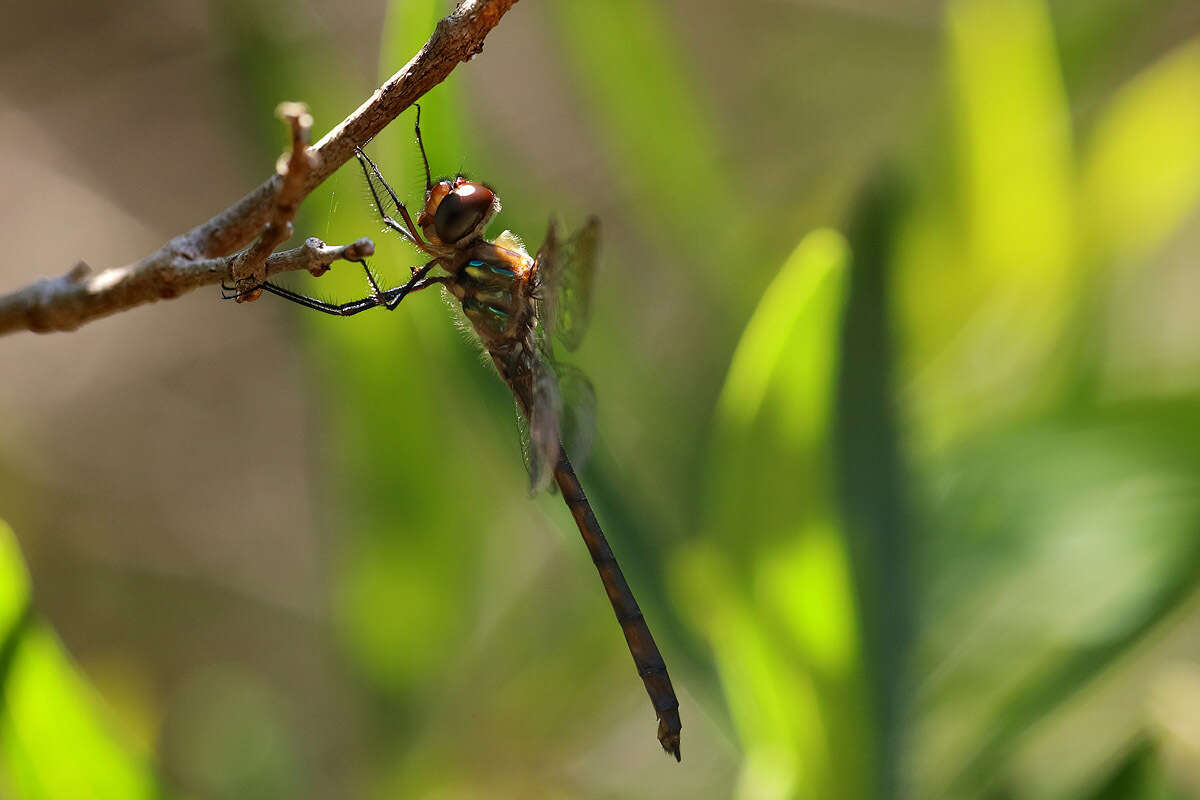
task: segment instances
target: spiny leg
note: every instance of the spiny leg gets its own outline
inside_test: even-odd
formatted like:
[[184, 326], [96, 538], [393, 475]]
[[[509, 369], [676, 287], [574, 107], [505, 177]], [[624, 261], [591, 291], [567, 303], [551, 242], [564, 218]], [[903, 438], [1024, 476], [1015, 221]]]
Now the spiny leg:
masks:
[[369, 268], [365, 259], [357, 262], [362, 265], [368, 282], [372, 291], [373, 296], [378, 297], [383, 293], [375, 277]]
[[422, 277], [429, 270], [425, 269], [414, 273], [414, 278], [404, 285], [383, 294], [384, 304], [388, 310], [394, 310], [407, 294], [421, 290], [437, 284], [450, 284], [451, 278], [442, 276], [430, 278]]
[[[362, 265], [367, 279], [372, 291], [372, 296], [379, 299], [380, 303], [393, 310], [399, 302], [406, 294], [426, 288], [433, 283], [440, 283], [446, 280], [441, 278], [426, 278], [427, 273], [441, 260], [435, 257], [421, 267], [411, 266], [411, 277], [404, 285], [385, 291], [381, 289], [373, 273], [365, 260], [355, 260]], [[388, 298], [396, 298], [394, 301]]]
[[[426, 278], [427, 274], [438, 261], [433, 259], [415, 272], [410, 280], [401, 286], [380, 292], [368, 269], [368, 276], [376, 292], [371, 296], [341, 304], [335, 304], [316, 299], [268, 282], [241, 290], [223, 283], [223, 299], [235, 299], [261, 289], [311, 310], [336, 316], [350, 316], [377, 306], [383, 306], [389, 310], [394, 310], [408, 293], [421, 290], [435, 284], [447, 282], [446, 278]], [[365, 259], [358, 262], [366, 268]]]
[[[382, 175], [376, 163], [360, 148], [355, 147], [355, 151], [377, 209], [384, 224], [396, 231], [420, 249], [428, 251], [428, 245], [422, 240], [405, 204], [401, 201]], [[376, 179], [388, 194], [398, 210], [404, 222], [403, 226], [387, 214], [376, 186]]]
[[369, 297], [343, 304], [333, 304], [300, 294], [268, 282], [254, 288], [269, 292], [289, 301], [315, 311], [338, 316], [350, 316], [380, 305], [381, 301], [375, 296]]
[[420, 104], [415, 104], [417, 112], [414, 126], [416, 139], [421, 153], [426, 174], [426, 192], [430, 191], [433, 186], [429, 164], [425, 149], [423, 145], [423, 139], [419, 125], [420, 121], [421, 109]]

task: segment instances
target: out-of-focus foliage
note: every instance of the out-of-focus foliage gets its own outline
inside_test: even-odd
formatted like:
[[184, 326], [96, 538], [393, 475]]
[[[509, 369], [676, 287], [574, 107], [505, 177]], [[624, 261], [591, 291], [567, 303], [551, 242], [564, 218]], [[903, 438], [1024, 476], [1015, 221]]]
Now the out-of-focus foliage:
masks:
[[101, 703], [77, 672], [52, 632], [32, 614], [28, 576], [12, 531], [0, 521], [0, 689], [4, 704], [0, 708], [0, 783], [4, 796], [34, 800], [69, 800], [95, 798], [159, 798], [156, 778], [140, 753], [119, 734]]
[[[700, 105], [673, 40], [668, 20], [659, 4], [645, 0], [619, 0], [609, 3], [557, 3], [552, 9], [565, 42], [572, 44], [564, 50], [578, 75], [578, 84], [591, 102], [591, 117], [604, 135], [613, 163], [631, 165], [618, 173], [625, 192], [645, 213], [639, 216], [647, 236], [670, 248], [682, 247], [702, 258], [702, 263], [710, 267], [709, 279], [719, 282], [721, 258], [731, 254], [734, 243], [728, 239], [728, 229], [715, 231], [707, 215], [697, 213], [697, 205], [709, 198], [726, 198], [738, 192], [737, 181], [721, 160], [719, 145]], [[622, 57], [613, 59], [612, 42], [622, 41]], [[654, 135], [647, 135], [648, 112], [652, 115]], [[652, 165], [654, 169], [639, 169], [634, 165]]]
[[[1197, 428], [1200, 398], [1194, 381], [1168, 393], [1153, 384], [1164, 368], [1149, 349], [1133, 363], [1116, 362], [1128, 331], [1115, 313], [1132, 281], [1152, 280], [1152, 258], [1194, 209], [1200, 185], [1195, 163], [1200, 154], [1200, 80], [1195, 43], [1186, 43], [1140, 72], [1096, 113], [1090, 132], [1075, 136], [1059, 70], [1048, 8], [1035, 1], [965, 0], [949, 7], [950, 97], [947, 131], [949, 163], [917, 162], [911, 174], [915, 194], [894, 252], [907, 387], [908, 438], [920, 467], [922, 615], [914, 665], [915, 724], [909, 737], [911, 787], [917, 795], [975, 796], [986, 791], [1087, 796], [1121, 755], [1152, 761], [1160, 743], [1146, 724], [1145, 686], [1159, 678], [1133, 656], [1156, 636], [1170, 636], [1200, 577]], [[1100, 688], [1124, 687], [1121, 701]]]
[[[510, 398], [434, 291], [346, 321], [312, 314], [294, 319], [321, 414], [314, 422], [327, 527], [328, 639], [354, 691], [356, 763], [331, 767], [304, 749], [281, 702], [243, 665], [204, 665], [175, 700], [160, 755], [185, 789], [209, 798], [309, 796], [303, 775], [330, 768], [351, 797], [1170, 798], [1200, 794], [1200, 314], [1194, 253], [1200, 185], [1200, 39], [1172, 38], [1142, 61], [1125, 60], [1137, 19], [1173, 19], [1177, 3], [1124, 1], [952, 0], [925, 34], [941, 51], [938, 98], [913, 131], [887, 133], [880, 157], [823, 173], [827, 187], [789, 175], [748, 186], [736, 165], [760, 139], [723, 119], [704, 64], [673, 11], [686, 5], [637, 0], [543, 4], [527, 1], [503, 21], [484, 54], [421, 100], [424, 140], [435, 176], [461, 171], [494, 185], [505, 206], [493, 233], [512, 227], [534, 251], [552, 212], [575, 224], [598, 203], [606, 226], [592, 330], [577, 358], [599, 387], [596, 452], [580, 475], [664, 652], [683, 705], [683, 766], [658, 753], [653, 719], [600, 586], [559, 497], [527, 501]], [[0, 528], [0, 676], [5, 680], [0, 739], [3, 791], [17, 798], [150, 797], [159, 792], [137, 749], [113, 731], [52, 635], [28, 610], [28, 584], [12, 539]], [[328, 123], [362, 92], [347, 75], [278, 38], [268, 4], [227, 4], [221, 17], [251, 108], [302, 97]], [[566, 93], [563, 130], [584, 131], [553, 158], [602, 158], [577, 184], [560, 184], [537, 146], [567, 135], [507, 97], [472, 95], [467, 75], [513, 43], [501, 38], [515, 15], [529, 15], [560, 50], [519, 56], [552, 68], [541, 89]], [[352, 162], [308, 201], [296, 229], [344, 242], [381, 229]], [[380, 36], [380, 74], [406, 63], [448, 8], [441, 0], [391, 0]], [[366, 148], [415, 212], [425, 184], [408, 112]], [[392, 286], [424, 259], [397, 237], [380, 232], [371, 266]], [[366, 294], [357, 266], [342, 264], [304, 289], [343, 300]], [[862, 47], [839, 49], [837, 59], [867, 63], [888, 23], [838, 18]], [[845, 206], [836, 220], [793, 219], [823, 191]], [[248, 120], [245, 133], [267, 154], [280, 134]], [[728, 31], [759, 63], [778, 64], [777, 47], [750, 48]], [[781, 168], [800, 163], [796, 153], [773, 153]]]
[[[739, 791], [748, 796], [868, 797], [871, 753], [861, 746], [861, 732], [871, 726], [863, 697], [855, 604], [847, 558], [829, 483], [833, 405], [839, 339], [838, 328], [846, 291], [847, 245], [834, 231], [816, 231], [802, 241], [765, 294], [737, 348], [714, 420], [710, 473], [704, 491], [704, 532], [679, 550], [673, 568], [677, 602], [695, 629], [709, 642], [746, 760]], [[797, 486], [797, 475], [815, 478]]]

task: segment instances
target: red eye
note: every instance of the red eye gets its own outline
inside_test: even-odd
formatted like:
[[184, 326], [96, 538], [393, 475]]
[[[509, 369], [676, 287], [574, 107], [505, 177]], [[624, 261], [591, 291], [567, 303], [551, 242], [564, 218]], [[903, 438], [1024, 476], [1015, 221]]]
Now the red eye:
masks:
[[485, 186], [460, 179], [461, 183], [440, 202], [435, 213], [433, 222], [438, 238], [443, 242], [448, 244], [455, 243], [474, 231], [491, 210], [495, 201], [495, 194]]

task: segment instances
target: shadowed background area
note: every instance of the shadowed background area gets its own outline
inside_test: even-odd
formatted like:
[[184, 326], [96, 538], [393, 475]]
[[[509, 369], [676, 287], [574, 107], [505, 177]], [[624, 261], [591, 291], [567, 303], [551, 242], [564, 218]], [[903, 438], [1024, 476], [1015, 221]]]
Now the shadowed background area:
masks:
[[[205, 290], [89, 324], [75, 333], [0, 339], [0, 796], [18, 798], [795, 798], [987, 797], [1160, 798], [1200, 796], [1200, 299], [1200, 12], [1191, 0], [756, 0], [750, 3], [522, 0], [488, 38], [484, 52], [422, 100], [422, 128], [435, 175], [462, 171], [493, 186], [505, 205], [490, 233], [512, 228], [535, 250], [553, 213], [573, 227], [594, 212], [605, 226], [589, 336], [572, 359], [597, 385], [596, 446], [579, 474], [658, 640], [682, 702], [683, 765], [662, 756], [651, 711], [601, 587], [560, 497], [528, 498], [510, 397], [432, 291], [348, 320], [308, 313], [271, 297], [239, 306]], [[307, 102], [320, 136], [416, 52], [449, 2], [46, 2], [9, 9], [0, 33], [0, 292], [64, 271], [81, 258], [96, 268], [132, 262], [232, 202], [267, 176], [287, 137], [271, 111], [283, 99]], [[381, 228], [353, 162], [305, 201], [295, 241], [376, 239], [372, 269], [396, 286], [420, 254]], [[404, 199], [419, 205], [424, 182], [409, 111], [367, 147]], [[288, 274], [287, 286], [341, 302], [366, 293], [361, 270], [342, 262], [321, 279]]]

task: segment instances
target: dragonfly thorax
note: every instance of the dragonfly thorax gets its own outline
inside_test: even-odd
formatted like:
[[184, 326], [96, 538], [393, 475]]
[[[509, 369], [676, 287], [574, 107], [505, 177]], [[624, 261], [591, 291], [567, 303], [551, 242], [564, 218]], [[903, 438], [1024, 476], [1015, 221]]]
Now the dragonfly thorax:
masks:
[[459, 246], [480, 237], [493, 216], [500, 210], [500, 202], [492, 189], [481, 183], [471, 181], [461, 175], [452, 180], [441, 180], [433, 184], [426, 192], [426, 204], [417, 221], [425, 235], [432, 243], [450, 247]]
[[481, 240], [465, 250], [448, 268], [453, 277], [447, 287], [462, 304], [463, 311], [488, 348], [506, 347], [526, 339], [534, 322], [534, 308], [530, 276], [533, 262], [526, 253], [507, 249], [494, 243]]

